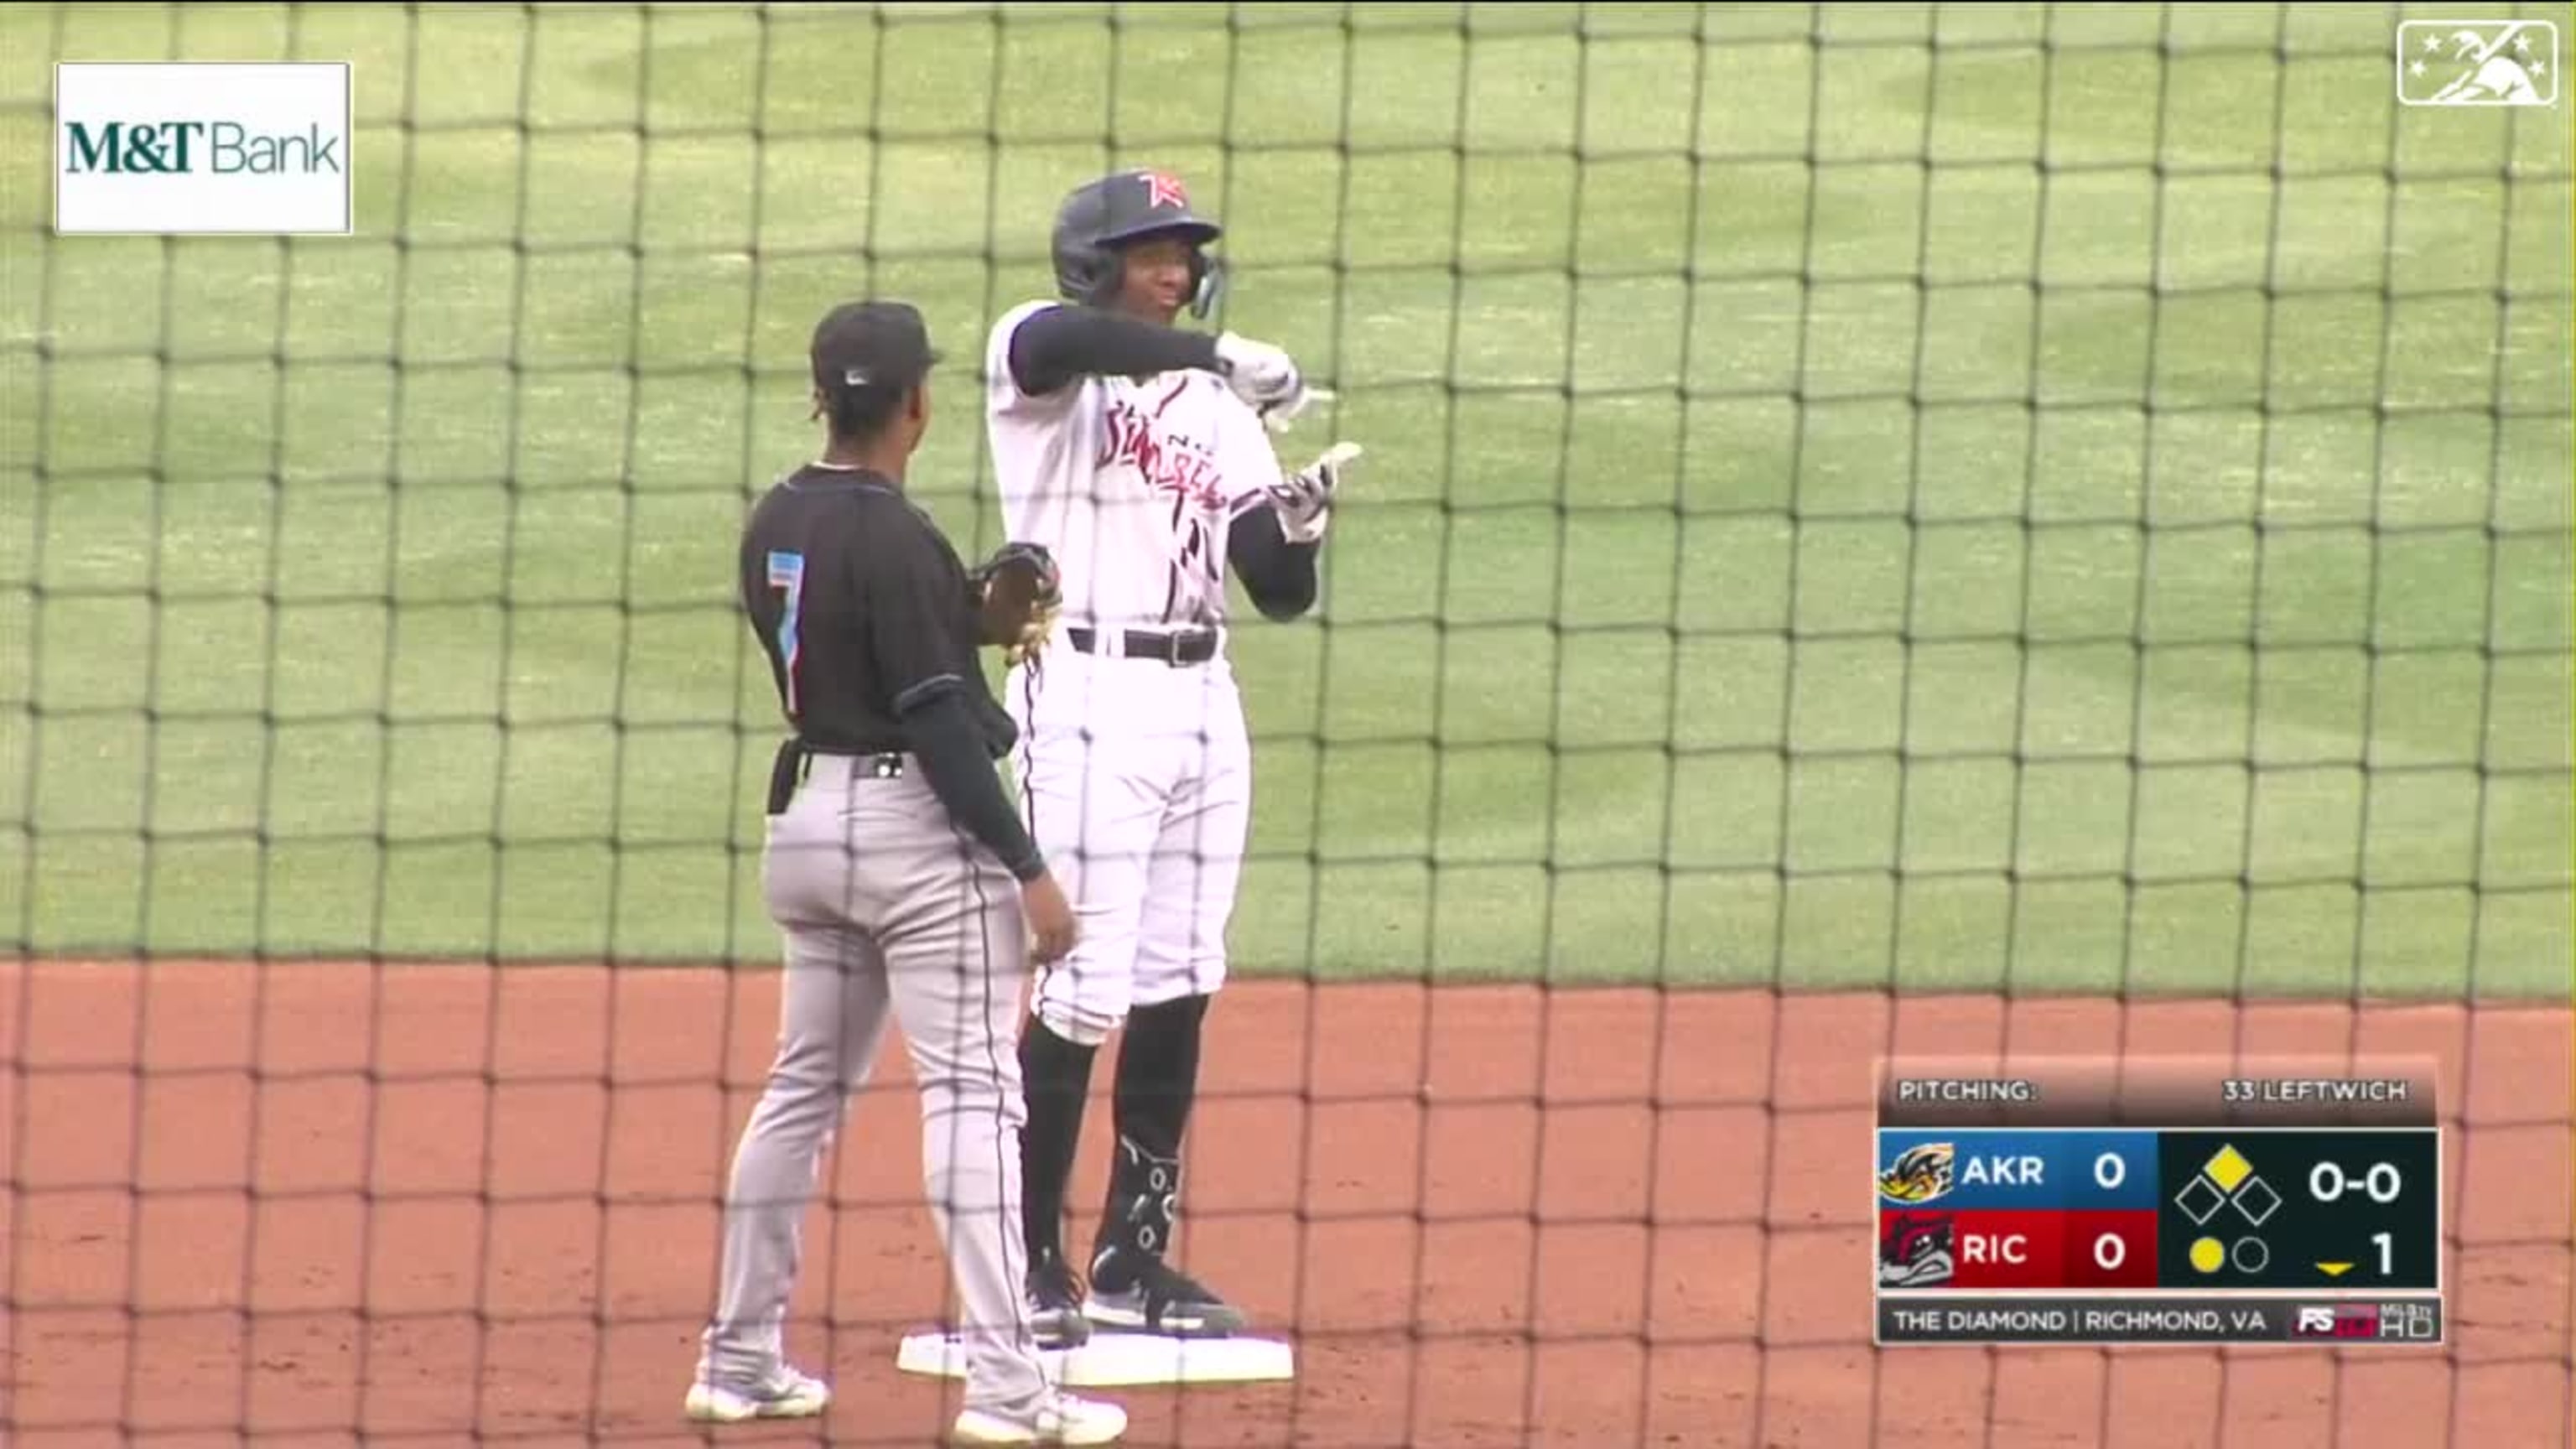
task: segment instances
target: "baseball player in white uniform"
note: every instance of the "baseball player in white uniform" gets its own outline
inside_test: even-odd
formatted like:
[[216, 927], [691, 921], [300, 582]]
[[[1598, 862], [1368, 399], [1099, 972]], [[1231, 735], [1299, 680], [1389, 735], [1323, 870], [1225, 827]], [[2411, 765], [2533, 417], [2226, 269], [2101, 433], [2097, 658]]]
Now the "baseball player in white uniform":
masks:
[[[1266, 618], [1296, 619], [1316, 600], [1316, 563], [1342, 470], [1359, 449], [1341, 444], [1296, 474], [1284, 472], [1271, 438], [1313, 398], [1294, 360], [1268, 344], [1174, 327], [1182, 308], [1205, 317], [1221, 280], [1221, 263], [1205, 251], [1222, 230], [1192, 211], [1182, 182], [1164, 171], [1127, 171], [1092, 181], [1069, 194], [1056, 219], [1052, 250], [1060, 298], [1024, 302], [998, 319], [986, 348], [987, 420], [1008, 538], [1046, 545], [1062, 570], [1063, 613], [1053, 643], [1009, 680], [1005, 699], [1022, 733], [1014, 759], [1025, 822], [1071, 896], [1080, 930], [1073, 952], [1038, 975], [1020, 1049], [1029, 1110], [1022, 1145], [1030, 1309], [1042, 1343], [1069, 1346], [1098, 1328], [1203, 1337], [1236, 1331], [1244, 1315], [1167, 1260], [1180, 1200], [1182, 1139], [1195, 1093], [1204, 1012], [1226, 978], [1226, 934], [1249, 830], [1251, 763], [1245, 718], [1226, 650], [1226, 579], [1231, 571]], [[1114, 1094], [1115, 1157], [1085, 1288], [1061, 1248], [1064, 1210], [1096, 1049], [1122, 1027]]]

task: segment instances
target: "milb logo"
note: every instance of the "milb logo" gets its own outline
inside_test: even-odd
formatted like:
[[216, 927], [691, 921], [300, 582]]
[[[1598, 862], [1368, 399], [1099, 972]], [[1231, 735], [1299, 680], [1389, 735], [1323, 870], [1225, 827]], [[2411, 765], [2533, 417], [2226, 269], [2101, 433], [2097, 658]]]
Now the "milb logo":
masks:
[[65, 172], [69, 175], [314, 175], [342, 173], [341, 135], [327, 134], [318, 123], [301, 132], [261, 133], [233, 120], [140, 122], [110, 121], [98, 125], [67, 121]]

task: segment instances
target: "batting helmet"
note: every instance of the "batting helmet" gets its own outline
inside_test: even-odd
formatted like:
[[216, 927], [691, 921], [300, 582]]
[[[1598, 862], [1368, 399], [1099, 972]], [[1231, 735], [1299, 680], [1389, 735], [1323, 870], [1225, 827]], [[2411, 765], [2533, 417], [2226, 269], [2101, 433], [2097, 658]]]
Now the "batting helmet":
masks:
[[1122, 247], [1150, 237], [1178, 236], [1190, 242], [1193, 290], [1189, 308], [1194, 316], [1206, 317], [1222, 284], [1222, 261], [1207, 254], [1206, 247], [1223, 237], [1221, 226], [1192, 212], [1186, 190], [1178, 177], [1160, 170], [1132, 170], [1103, 177], [1073, 190], [1061, 204], [1053, 230], [1052, 251], [1058, 289], [1069, 300], [1092, 305], [1103, 305], [1116, 295], [1123, 281]]

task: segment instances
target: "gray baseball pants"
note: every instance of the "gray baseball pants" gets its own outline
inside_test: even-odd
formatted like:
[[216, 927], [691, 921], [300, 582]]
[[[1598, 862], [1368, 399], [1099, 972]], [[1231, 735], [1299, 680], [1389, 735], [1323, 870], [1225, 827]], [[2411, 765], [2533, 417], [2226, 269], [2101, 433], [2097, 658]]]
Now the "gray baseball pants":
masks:
[[1019, 888], [990, 852], [953, 823], [910, 756], [890, 775], [863, 757], [814, 755], [787, 808], [768, 819], [763, 878], [767, 907], [786, 938], [777, 1057], [734, 1155], [725, 1209], [719, 1306], [704, 1335], [699, 1374], [712, 1382], [756, 1384], [781, 1361], [783, 1320], [801, 1258], [801, 1223], [817, 1183], [819, 1162], [842, 1126], [849, 1095], [865, 1083], [889, 1022], [900, 1027], [918, 1077], [925, 1190], [950, 1264], [967, 1367], [965, 1406], [1022, 1420], [1032, 1414], [1047, 1392], [1025, 1304], [1018, 1135], [1026, 1115], [1015, 1040], [1029, 964]]

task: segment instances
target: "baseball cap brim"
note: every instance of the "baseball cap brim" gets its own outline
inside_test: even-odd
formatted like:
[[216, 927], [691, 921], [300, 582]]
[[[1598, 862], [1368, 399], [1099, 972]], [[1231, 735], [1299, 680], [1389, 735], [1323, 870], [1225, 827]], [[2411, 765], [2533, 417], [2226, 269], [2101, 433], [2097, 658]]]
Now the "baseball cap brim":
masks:
[[817, 324], [810, 348], [815, 383], [828, 388], [874, 388], [907, 389], [917, 384], [944, 358], [931, 344], [920, 312], [908, 303], [874, 300], [838, 305]]
[[1199, 218], [1149, 218], [1105, 233], [1098, 239], [1105, 245], [1124, 245], [1164, 236], [1177, 236], [1195, 245], [1208, 245], [1223, 239], [1223, 230], [1218, 224]]

